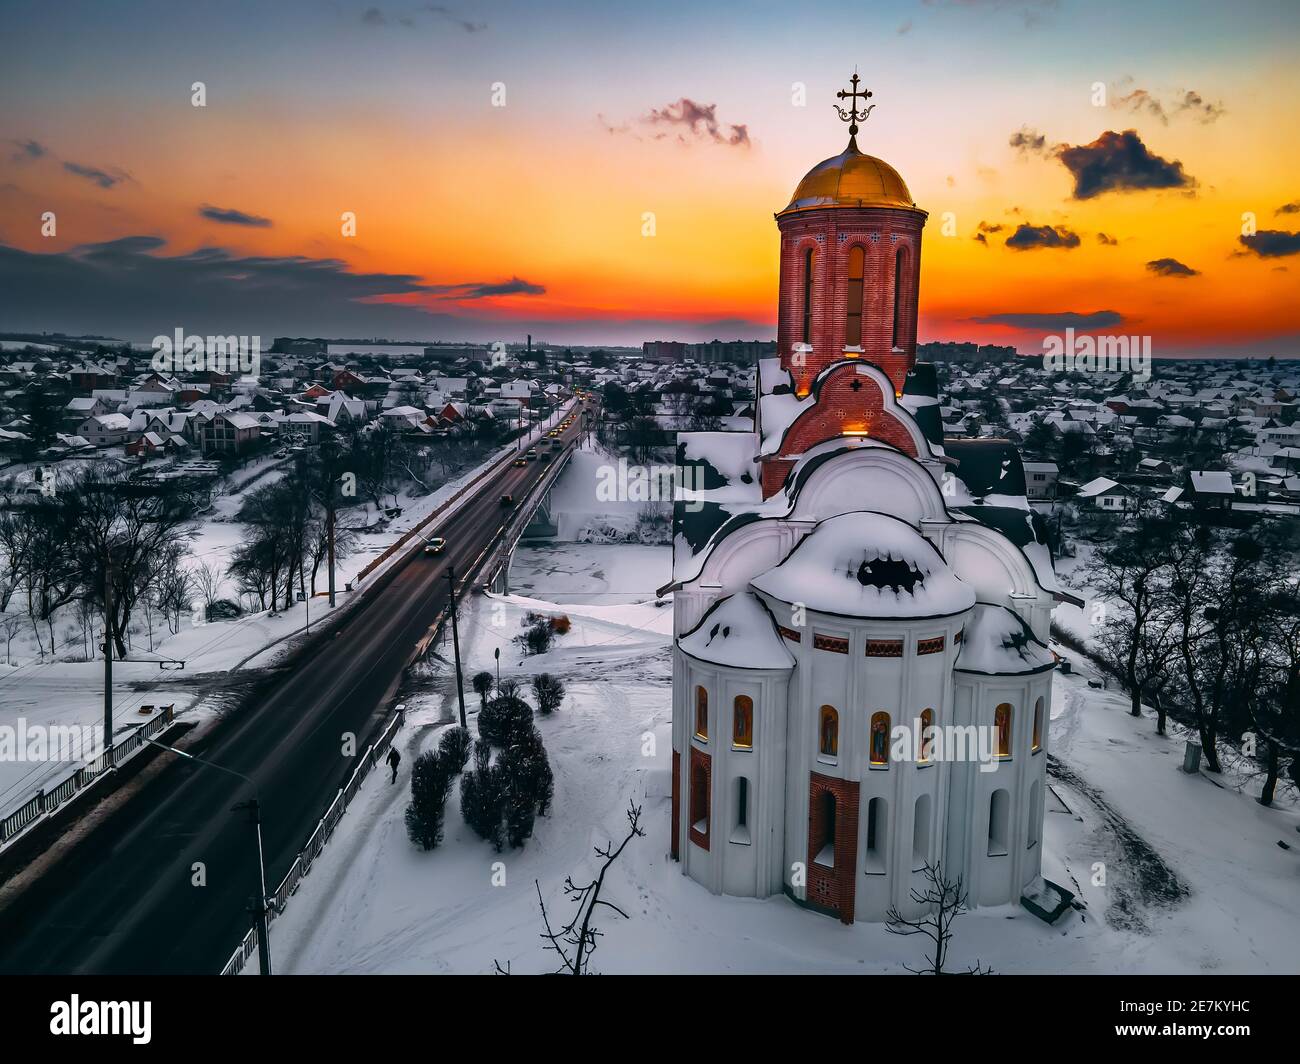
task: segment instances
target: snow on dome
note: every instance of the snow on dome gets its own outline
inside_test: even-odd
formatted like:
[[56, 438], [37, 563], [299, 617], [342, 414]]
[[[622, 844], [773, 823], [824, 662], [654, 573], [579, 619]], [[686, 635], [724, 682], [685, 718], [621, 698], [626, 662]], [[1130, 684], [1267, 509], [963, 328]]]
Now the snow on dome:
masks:
[[688, 655], [698, 660], [724, 666], [758, 669], [791, 669], [796, 663], [776, 629], [774, 620], [764, 605], [751, 593], [743, 592], [722, 599], [713, 605], [694, 629], [679, 639], [678, 646]]
[[1027, 623], [1017, 614], [1004, 606], [981, 603], [976, 606], [963, 629], [961, 648], [954, 667], [959, 671], [997, 675], [1020, 674], [1036, 672], [1055, 665], [1055, 658], [1047, 647], [1035, 638]]
[[975, 602], [975, 592], [955, 576], [935, 547], [906, 522], [882, 513], [861, 511], [840, 515], [821, 522], [778, 566], [754, 578], [750, 586], [785, 603], [800, 603], [815, 611], [853, 617], [925, 617], [954, 615], [970, 608]]

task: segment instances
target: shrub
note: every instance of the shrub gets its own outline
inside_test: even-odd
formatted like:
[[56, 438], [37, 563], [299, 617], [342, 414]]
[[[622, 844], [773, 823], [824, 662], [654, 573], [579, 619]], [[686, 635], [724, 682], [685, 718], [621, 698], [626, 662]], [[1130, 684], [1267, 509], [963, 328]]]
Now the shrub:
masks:
[[515, 637], [515, 642], [525, 649], [526, 653], [537, 654], [545, 653], [550, 649], [554, 636], [554, 632], [548, 619], [543, 617], [533, 621], [521, 635]]
[[543, 673], [534, 678], [532, 686], [538, 710], [543, 715], [548, 715], [560, 707], [565, 696], [565, 689], [562, 681], [548, 673]]
[[442, 841], [446, 800], [450, 789], [452, 773], [448, 771], [447, 761], [439, 752], [427, 751], [419, 756], [413, 765], [411, 777], [411, 800], [405, 811], [405, 824], [410, 840], [425, 850], [432, 850]]
[[465, 822], [479, 837], [491, 842], [498, 852], [502, 849], [505, 838], [503, 826], [506, 798], [502, 770], [490, 763], [491, 747], [481, 740], [475, 745], [475, 768], [465, 773], [461, 781], [461, 807]]
[[449, 775], [454, 776], [464, 769], [470, 756], [472, 741], [468, 729], [457, 725], [445, 731], [440, 740], [438, 754], [446, 763]]
[[491, 746], [502, 748], [508, 747], [517, 736], [532, 728], [532, 708], [518, 696], [504, 694], [488, 703], [478, 714], [478, 731], [481, 740]]

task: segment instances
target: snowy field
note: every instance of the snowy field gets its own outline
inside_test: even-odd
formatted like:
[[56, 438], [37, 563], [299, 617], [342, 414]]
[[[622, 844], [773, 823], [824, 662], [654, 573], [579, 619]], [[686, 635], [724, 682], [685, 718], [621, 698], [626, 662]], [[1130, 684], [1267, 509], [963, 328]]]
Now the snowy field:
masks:
[[[592, 968], [604, 972], [899, 972], [922, 961], [917, 940], [891, 936], [879, 925], [846, 926], [777, 897], [763, 901], [716, 897], [685, 877], [669, 858], [670, 610], [652, 603], [540, 602], [548, 583], [570, 588], [572, 559], [582, 557], [618, 600], [624, 571], [654, 564], [619, 546], [522, 552], [517, 571], [538, 598], [475, 596], [464, 607], [461, 638], [468, 673], [494, 668], [493, 649], [501, 648], [501, 675], [526, 681], [541, 670], [561, 675], [569, 692], [559, 713], [538, 720], [556, 776], [555, 807], [523, 849], [496, 853], [464, 826], [453, 787], [443, 846], [426, 854], [408, 843], [403, 822], [411, 765], [419, 751], [433, 748], [456, 707], [446, 668], [408, 692], [409, 721], [395, 743], [403, 758], [396, 787], [381, 773], [373, 774], [283, 916], [272, 926], [272, 946], [279, 969], [302, 973], [489, 973], [497, 960], [518, 972], [551, 971], [553, 956], [543, 951], [535, 879], [553, 916], [568, 912], [561, 889], [567, 874], [582, 882], [597, 867], [591, 847], [623, 836], [627, 801], [643, 803], [646, 838], [633, 841], [611, 873], [606, 893], [631, 919], [608, 913]], [[1078, 893], [1085, 907], [1049, 928], [1017, 905], [979, 910], [959, 919], [950, 956], [957, 970], [978, 960], [1000, 972], [1300, 972], [1300, 820], [1293, 806], [1269, 810], [1208, 778], [1180, 774], [1181, 739], [1155, 737], [1153, 720], [1130, 718], [1117, 695], [1088, 688], [1084, 674], [1058, 677], [1050, 734], [1063, 779], [1054, 779], [1045, 826], [1044, 874]], [[525, 659], [510, 641], [528, 610], [567, 614], [574, 626], [546, 655]], [[1105, 885], [1094, 885], [1098, 865], [1105, 865]], [[466, 690], [471, 714], [479, 700]]]

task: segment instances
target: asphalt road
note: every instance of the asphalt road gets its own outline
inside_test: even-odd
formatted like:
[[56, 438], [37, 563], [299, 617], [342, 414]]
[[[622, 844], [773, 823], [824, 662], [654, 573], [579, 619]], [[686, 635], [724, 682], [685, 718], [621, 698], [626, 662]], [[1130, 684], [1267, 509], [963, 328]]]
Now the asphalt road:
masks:
[[[161, 752], [167, 766], [0, 915], [0, 973], [218, 973], [251, 924], [248, 907], [257, 890], [256, 848], [246, 815], [230, 808], [250, 797], [250, 786], [229, 774]], [[332, 797], [355, 767], [355, 757], [344, 756], [344, 733], [355, 733], [360, 752], [384, 717], [410, 655], [447, 602], [447, 564], [464, 573], [505, 520], [500, 495], [512, 492], [517, 499], [548, 467], [532, 461], [524, 468], [509, 466], [488, 481], [438, 533], [449, 540], [444, 554], [425, 558], [418, 547], [385, 587], [366, 594], [336, 629], [324, 632], [217, 726], [200, 751], [202, 756], [255, 779], [261, 796], [268, 891], [280, 882]], [[577, 425], [566, 434], [566, 444], [577, 435]]]

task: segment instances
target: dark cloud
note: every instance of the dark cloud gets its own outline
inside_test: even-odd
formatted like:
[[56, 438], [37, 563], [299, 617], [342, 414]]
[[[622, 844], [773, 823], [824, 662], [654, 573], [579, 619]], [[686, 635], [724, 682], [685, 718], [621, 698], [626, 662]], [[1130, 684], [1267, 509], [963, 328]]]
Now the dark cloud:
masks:
[[75, 175], [91, 181], [105, 189], [110, 189], [130, 178], [124, 171], [117, 170], [107, 171], [97, 167], [85, 165], [66, 160], [62, 165], [64, 170]]
[[201, 217], [221, 224], [257, 228], [269, 228], [273, 224], [271, 219], [231, 208], [221, 208], [205, 204], [199, 208], [198, 213]]
[[906, 35], [912, 30], [913, 24], [911, 19], [907, 19], [898, 26], [897, 31], [897, 35]]
[[[730, 146], [749, 147], [750, 143], [747, 125], [720, 123], [716, 115], [717, 104], [700, 104], [686, 97], [660, 108], [653, 109], [639, 121], [650, 127], [676, 127], [679, 141], [702, 140]], [[660, 140], [670, 134], [661, 131], [651, 135]]]
[[18, 149], [12, 157], [12, 162], [29, 161], [41, 158], [48, 154], [48, 149], [43, 145], [32, 139], [12, 140], [11, 142]]
[[1196, 185], [1195, 180], [1185, 172], [1181, 163], [1154, 155], [1144, 144], [1136, 131], [1131, 129], [1120, 133], [1106, 130], [1092, 144], [1060, 147], [1055, 154], [1074, 177], [1073, 198], [1082, 200], [1095, 197], [1105, 192], [1174, 188], [1193, 189]]
[[361, 329], [363, 334], [382, 334], [406, 324], [428, 323], [431, 315], [419, 309], [369, 301], [422, 296], [427, 290], [418, 277], [401, 274], [355, 273], [341, 260], [286, 256], [238, 256], [220, 247], [205, 247], [180, 255], [162, 255], [166, 242], [158, 236], [138, 235], [42, 255], [0, 245], [0, 289], [6, 292], [3, 327], [89, 330], [127, 337], [148, 337], [180, 326], [206, 332], [270, 333], [280, 327], [304, 329], [313, 335], [339, 330]]
[[463, 282], [454, 284], [429, 286], [429, 290], [434, 293], [458, 300], [470, 300], [517, 294], [530, 295], [543, 295], [546, 291], [544, 286], [513, 276], [506, 282]]
[[923, 0], [925, 6], [939, 9], [964, 10], [996, 12], [1010, 12], [1020, 19], [1026, 29], [1032, 29], [1046, 22], [1046, 13], [1056, 11], [1059, 7], [1059, 0]]
[[1022, 127], [1022, 129], [1012, 134], [1009, 140], [1009, 145], [1023, 155], [1050, 155], [1050, 150], [1047, 146], [1047, 139], [1045, 135], [1027, 127]]
[[1099, 243], [1106, 246], [1116, 246], [1119, 242], [1117, 238], [1111, 236], [1103, 232], [1098, 232], [1096, 236]]
[[[433, 16], [435, 21], [443, 21], [451, 23], [467, 33], [478, 33], [487, 29], [487, 23], [468, 20], [451, 7], [437, 4], [424, 4], [418, 10]], [[366, 9], [359, 18], [364, 25], [376, 27], [387, 25], [393, 20], [405, 28], [416, 28], [416, 19], [409, 14], [390, 15], [380, 8], [372, 6]]]
[[1224, 114], [1225, 110], [1221, 103], [1211, 102], [1194, 90], [1180, 90], [1169, 103], [1163, 102], [1146, 89], [1137, 88], [1126, 94], [1114, 98], [1110, 104], [1113, 108], [1137, 114], [1146, 114], [1157, 119], [1163, 124], [1168, 124], [1171, 117], [1189, 116], [1205, 124], [1213, 123]]
[[1039, 226], [1022, 223], [1005, 242], [1006, 247], [1021, 251], [1048, 248], [1071, 249], [1079, 246], [1081, 241], [1078, 234], [1064, 227], [1047, 225]]
[[1300, 213], [1300, 201], [1292, 201], [1277, 208], [1274, 213], [1277, 215], [1292, 214]]
[[1200, 272], [1173, 258], [1166, 257], [1146, 262], [1146, 269], [1160, 276], [1184, 278], [1198, 276]]
[[1080, 331], [1089, 331], [1117, 326], [1125, 320], [1121, 314], [1111, 309], [1091, 312], [1002, 313], [971, 318], [975, 323], [1003, 325], [1018, 329], [1035, 330], [1060, 330], [1066, 328], [1073, 328]]
[[1276, 230], [1261, 230], [1254, 234], [1240, 236], [1239, 241], [1251, 252], [1265, 258], [1282, 257], [1300, 253], [1300, 233]]
[[1212, 123], [1225, 113], [1222, 104], [1204, 100], [1199, 93], [1192, 90], [1186, 90], [1182, 93], [1176, 108], [1177, 113], [1188, 113], [1204, 124]]
[[1002, 224], [988, 223], [984, 221], [980, 221], [977, 228], [977, 232], [973, 237], [973, 239], [987, 246], [987, 234], [994, 234], [1000, 232], [1005, 228]]
[[423, 9], [439, 17], [452, 22], [468, 33], [475, 33], [485, 31], [488, 25], [483, 22], [471, 22], [452, 9], [443, 5], [431, 5], [424, 5]]
[[1114, 98], [1111, 102], [1111, 106], [1116, 109], [1127, 110], [1133, 113], [1144, 113], [1156, 118], [1167, 125], [1168, 116], [1162, 103], [1154, 96], [1145, 89], [1138, 88], [1125, 95]]

